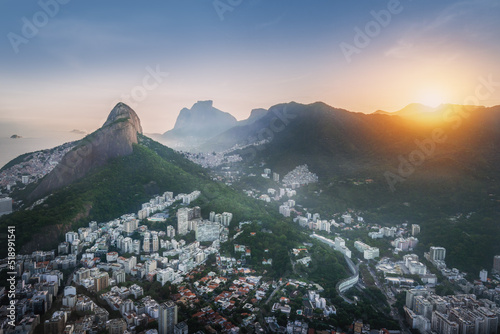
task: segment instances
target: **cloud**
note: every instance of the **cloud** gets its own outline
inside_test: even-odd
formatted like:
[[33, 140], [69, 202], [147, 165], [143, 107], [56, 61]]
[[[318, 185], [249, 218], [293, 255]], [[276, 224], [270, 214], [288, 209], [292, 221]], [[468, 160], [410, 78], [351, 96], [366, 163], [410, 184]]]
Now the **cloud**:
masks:
[[399, 40], [396, 45], [392, 47], [388, 50], [385, 52], [385, 56], [390, 57], [401, 59], [405, 59], [406, 58], [410, 55], [412, 50], [415, 46], [413, 44], [407, 41], [403, 40]]
[[494, 0], [473, 0], [471, 1], [460, 1], [447, 7], [430, 23], [425, 25], [423, 31], [430, 33], [440, 29], [448, 28], [452, 25], [457, 24], [455, 27], [465, 27], [464, 23], [473, 22], [477, 20], [483, 21], [497, 20], [496, 15], [487, 15], [491, 14], [490, 10], [500, 7], [498, 1]]
[[399, 32], [399, 38], [395, 44], [389, 46], [384, 53], [386, 57], [398, 59], [417, 59], [432, 58], [444, 61], [453, 61], [465, 53], [469, 53], [477, 49], [490, 49], [500, 43], [491, 43], [498, 40], [497, 32], [500, 27], [498, 16], [499, 1], [483, 0], [472, 0], [470, 1], [460, 1], [446, 7], [431, 17], [418, 21], [409, 22], [408, 27]]
[[40, 37], [45, 41], [49, 43], [57, 43], [62, 42], [67, 45], [72, 46], [77, 46], [81, 49], [98, 46], [106, 48], [112, 48], [118, 46], [132, 45], [132, 47], [140, 43], [138, 39], [120, 29], [115, 25], [111, 24], [90, 22], [77, 19], [60, 19], [53, 22], [41, 31]]
[[281, 16], [275, 18], [275, 19], [265, 22], [259, 23], [256, 25], [256, 29], [259, 30], [263, 29], [279, 24], [283, 17], [283, 15]]

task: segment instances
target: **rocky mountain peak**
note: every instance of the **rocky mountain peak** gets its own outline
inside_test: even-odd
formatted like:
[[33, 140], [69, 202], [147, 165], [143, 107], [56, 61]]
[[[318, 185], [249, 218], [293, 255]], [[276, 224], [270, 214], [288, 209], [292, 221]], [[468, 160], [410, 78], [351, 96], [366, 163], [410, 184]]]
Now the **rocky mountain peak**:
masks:
[[111, 159], [129, 155], [133, 153], [133, 145], [138, 143], [138, 134], [142, 134], [142, 129], [139, 117], [130, 107], [123, 103], [118, 103], [112, 110], [103, 126], [78, 142], [76, 146], [63, 157], [61, 161], [38, 185], [30, 195], [28, 199], [33, 200], [39, 198], [55, 190], [66, 186], [84, 177], [94, 168], [105, 165]]
[[203, 130], [207, 127], [215, 128], [222, 127], [227, 128], [236, 124], [237, 120], [230, 114], [213, 107], [213, 100], [208, 100], [206, 101], [198, 101], [189, 109], [184, 107], [180, 112], [175, 124], [174, 129]]
[[220, 110], [214, 107], [212, 100], [197, 101], [191, 108], [183, 108], [178, 115], [174, 128], [164, 133], [162, 137], [165, 143], [170, 146], [183, 149], [196, 146], [210, 138], [221, 133], [238, 124], [236, 118], [229, 113]]
[[138, 133], [142, 134], [142, 128], [139, 117], [137, 115], [134, 110], [124, 103], [120, 102], [112, 109], [106, 121], [102, 127], [106, 127], [116, 122], [123, 121], [127, 121], [132, 124]]

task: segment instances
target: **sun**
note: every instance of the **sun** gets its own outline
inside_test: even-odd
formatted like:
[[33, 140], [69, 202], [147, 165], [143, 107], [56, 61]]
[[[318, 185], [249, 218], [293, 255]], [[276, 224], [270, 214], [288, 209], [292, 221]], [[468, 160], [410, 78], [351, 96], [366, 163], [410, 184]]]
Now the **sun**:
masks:
[[446, 103], [445, 93], [444, 95], [441, 91], [434, 89], [428, 89], [430, 90], [425, 90], [420, 93], [417, 99], [418, 102], [429, 107], [435, 108], [442, 104]]

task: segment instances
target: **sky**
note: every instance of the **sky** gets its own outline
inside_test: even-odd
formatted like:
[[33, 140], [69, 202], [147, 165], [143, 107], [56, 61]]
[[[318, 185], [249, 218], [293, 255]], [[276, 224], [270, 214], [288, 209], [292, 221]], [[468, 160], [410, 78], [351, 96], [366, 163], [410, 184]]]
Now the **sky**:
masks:
[[246, 119], [253, 108], [267, 108], [279, 103], [294, 101], [302, 103], [322, 101], [332, 106], [369, 114], [377, 110], [396, 111], [413, 102], [435, 105], [440, 103], [477, 104], [489, 106], [500, 104], [500, 19], [500, 1], [370, 0], [314, 0], [310, 1], [282, 0], [204, 0], [144, 1], [46, 0], [33, 1], [1, 0], [0, 5], [0, 127], [3, 133], [16, 124], [21, 132], [23, 128], [42, 127], [47, 130], [68, 131], [75, 129], [93, 131], [102, 125], [113, 106], [120, 101], [127, 103], [138, 113], [145, 133], [162, 133], [172, 128], [182, 107], [191, 107], [197, 100], [213, 100], [215, 107], [232, 114], [238, 119]]

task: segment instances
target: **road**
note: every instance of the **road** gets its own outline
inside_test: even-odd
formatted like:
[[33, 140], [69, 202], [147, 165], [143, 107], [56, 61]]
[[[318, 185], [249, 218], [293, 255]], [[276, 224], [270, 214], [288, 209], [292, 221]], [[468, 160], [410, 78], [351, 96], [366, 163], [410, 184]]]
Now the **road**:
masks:
[[389, 296], [388, 290], [385, 285], [381, 284], [376, 274], [373, 270], [368, 264], [367, 266], [368, 270], [374, 280], [376, 285], [379, 289], [386, 297], [388, 301], [391, 308], [391, 310], [390, 314], [394, 319], [398, 321], [401, 330], [403, 334], [411, 334], [411, 332], [408, 327], [405, 323], [403, 318], [400, 314], [396, 307], [394, 305], [396, 301], [392, 296], [392, 292]]
[[280, 283], [275, 290], [274, 290], [266, 301], [265, 304], [267, 305], [273, 297], [277, 292], [283, 285], [283, 283]]
[[[76, 268], [72, 273], [68, 275], [66, 282], [66, 285], [65, 286], [70, 286], [73, 278], [74, 272], [75, 274]], [[64, 287], [64, 286], [62, 287], [63, 289]]]

